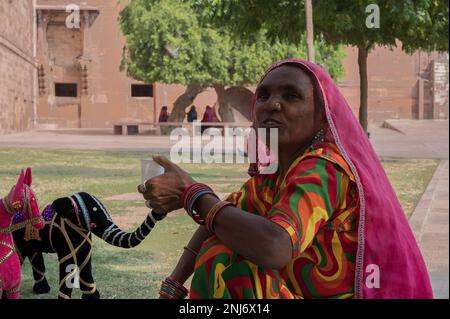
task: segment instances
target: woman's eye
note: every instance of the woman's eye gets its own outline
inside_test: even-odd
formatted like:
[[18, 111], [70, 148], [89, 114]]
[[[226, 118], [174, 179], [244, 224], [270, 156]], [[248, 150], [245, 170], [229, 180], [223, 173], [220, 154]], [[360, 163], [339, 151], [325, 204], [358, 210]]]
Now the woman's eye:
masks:
[[300, 95], [299, 95], [295, 93], [287, 93], [289, 94], [285, 94], [285, 98], [288, 100], [299, 99], [301, 98]]
[[264, 101], [268, 99], [269, 95], [266, 93], [261, 93], [257, 95], [257, 100], [260, 101]]

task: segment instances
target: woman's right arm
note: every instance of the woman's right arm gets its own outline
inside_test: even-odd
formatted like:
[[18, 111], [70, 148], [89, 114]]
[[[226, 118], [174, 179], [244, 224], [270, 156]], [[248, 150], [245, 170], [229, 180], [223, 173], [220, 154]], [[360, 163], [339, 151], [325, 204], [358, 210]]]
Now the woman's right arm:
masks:
[[[195, 255], [191, 252], [185, 248], [175, 268], [171, 273], [170, 277], [176, 280], [182, 284], [184, 284], [194, 271], [195, 261]], [[189, 242], [187, 246], [196, 252], [199, 252], [200, 248], [204, 241], [213, 234], [207, 230], [205, 226], [200, 226], [196, 231]]]

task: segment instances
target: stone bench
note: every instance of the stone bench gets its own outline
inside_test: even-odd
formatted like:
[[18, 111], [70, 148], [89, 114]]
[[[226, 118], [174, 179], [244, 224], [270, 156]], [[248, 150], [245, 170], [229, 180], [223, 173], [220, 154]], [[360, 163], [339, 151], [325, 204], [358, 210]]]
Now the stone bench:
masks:
[[[139, 134], [139, 126], [149, 126], [156, 131], [157, 136], [161, 134], [161, 127], [165, 127], [169, 126], [176, 127], [182, 127], [186, 128], [190, 131], [192, 131], [193, 123], [183, 122], [119, 122], [113, 124], [113, 131], [115, 135], [135, 135]], [[209, 122], [201, 124], [205, 126], [209, 128], [213, 127], [223, 129], [227, 128], [240, 127], [245, 127], [243, 128], [251, 127], [252, 123], [250, 122]]]
[[131, 135], [135, 135], [139, 134], [139, 127], [140, 123], [114, 123], [113, 128], [113, 133], [116, 135], [124, 135], [122, 134]]

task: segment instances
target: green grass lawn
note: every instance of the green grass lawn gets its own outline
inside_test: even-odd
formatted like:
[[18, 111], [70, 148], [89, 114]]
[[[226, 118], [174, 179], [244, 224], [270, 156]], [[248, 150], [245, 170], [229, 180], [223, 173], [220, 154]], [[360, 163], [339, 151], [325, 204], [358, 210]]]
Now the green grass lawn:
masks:
[[[0, 194], [4, 196], [17, 179], [20, 168], [31, 166], [33, 170], [33, 188], [37, 195], [41, 207], [57, 198], [70, 195], [75, 192], [84, 191], [94, 194], [102, 200], [119, 226], [131, 231], [145, 218], [147, 211], [143, 202], [134, 200], [124, 201], [106, 200], [109, 196], [136, 192], [136, 188], [140, 181], [140, 159], [150, 157], [152, 153], [136, 152], [117, 152], [0, 148]], [[160, 283], [172, 270], [183, 248], [196, 228], [196, 224], [181, 210], [170, 215], [154, 229], [147, 239], [138, 247], [128, 250], [113, 247], [96, 238], [94, 240], [93, 265], [93, 273], [103, 298], [156, 298]], [[385, 161], [383, 165], [406, 213], [411, 214], [437, 167], [438, 160], [417, 160]], [[238, 189], [246, 179], [246, 165], [220, 164], [183, 164], [182, 167], [192, 174], [195, 179], [208, 184], [217, 192], [228, 193]], [[58, 264], [56, 255], [44, 255], [47, 268], [47, 276], [52, 290], [49, 294], [37, 296], [32, 293], [33, 282], [29, 262], [24, 263], [22, 281], [22, 298], [56, 298], [58, 283]], [[73, 298], [80, 298], [80, 292], [74, 289]]]

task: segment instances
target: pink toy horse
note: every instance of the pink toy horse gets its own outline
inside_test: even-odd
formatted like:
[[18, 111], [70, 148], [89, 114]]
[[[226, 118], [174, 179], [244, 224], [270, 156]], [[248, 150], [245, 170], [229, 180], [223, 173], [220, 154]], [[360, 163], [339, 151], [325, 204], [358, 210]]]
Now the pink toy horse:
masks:
[[[34, 193], [31, 188], [32, 177], [31, 168], [27, 168], [26, 173], [22, 170], [16, 185], [13, 187], [7, 196], [0, 200], [0, 299], [4, 290], [8, 299], [16, 299], [20, 298], [21, 267], [18, 255], [15, 251], [12, 234], [13, 230], [23, 227], [28, 224], [32, 224], [37, 229], [42, 229], [44, 224], [41, 218], [37, 200]], [[11, 226], [12, 222], [13, 216], [18, 211], [24, 212], [26, 220], [18, 225]]]

